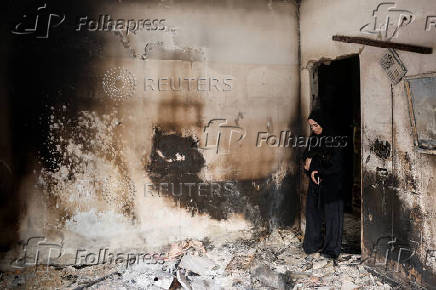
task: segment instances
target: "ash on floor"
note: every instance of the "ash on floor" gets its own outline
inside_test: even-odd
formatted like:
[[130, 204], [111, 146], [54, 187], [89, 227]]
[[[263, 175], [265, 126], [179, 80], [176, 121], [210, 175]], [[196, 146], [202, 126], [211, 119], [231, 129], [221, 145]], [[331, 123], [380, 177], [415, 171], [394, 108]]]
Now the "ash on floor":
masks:
[[275, 230], [269, 234], [245, 233], [247, 238], [230, 241], [224, 239], [220, 241], [182, 241], [167, 248], [169, 254], [167, 259], [161, 263], [151, 264], [135, 264], [127, 268], [123, 265], [109, 265], [49, 267], [49, 271], [37, 271], [31, 268], [13, 272], [2, 272], [0, 278], [0, 287], [4, 289], [60, 289], [190, 289], [194, 290], [201, 289], [388, 289], [395, 288], [373, 275], [362, 265], [358, 254], [341, 254], [336, 263], [317, 254], [307, 255], [303, 252], [301, 245], [301, 235], [290, 230]]

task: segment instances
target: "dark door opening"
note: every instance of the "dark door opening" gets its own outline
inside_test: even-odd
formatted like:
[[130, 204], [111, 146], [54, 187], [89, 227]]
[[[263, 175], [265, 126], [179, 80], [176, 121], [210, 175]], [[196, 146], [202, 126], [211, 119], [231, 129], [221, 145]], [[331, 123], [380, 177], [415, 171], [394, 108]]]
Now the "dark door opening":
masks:
[[359, 56], [356, 55], [346, 58], [325, 63], [319, 63], [314, 72], [314, 80], [317, 80], [317, 84], [313, 83], [317, 92], [313, 97], [312, 108], [319, 108], [329, 119], [331, 129], [340, 136], [347, 136], [347, 145], [344, 150], [345, 160], [345, 170], [346, 174], [343, 183], [345, 203], [344, 204], [344, 230], [342, 247], [344, 253], [360, 253], [361, 249], [360, 243], [361, 239], [361, 146], [360, 130], [361, 128], [360, 111], [360, 79]]

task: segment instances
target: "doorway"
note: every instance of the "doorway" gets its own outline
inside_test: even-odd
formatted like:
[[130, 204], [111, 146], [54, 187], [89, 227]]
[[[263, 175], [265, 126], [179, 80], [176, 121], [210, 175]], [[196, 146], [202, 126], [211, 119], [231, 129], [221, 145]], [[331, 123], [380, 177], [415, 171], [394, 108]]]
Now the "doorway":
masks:
[[331, 61], [318, 63], [314, 68], [312, 76], [312, 109], [320, 109], [329, 119], [329, 126], [338, 136], [347, 136], [347, 145], [344, 149], [345, 163], [345, 176], [343, 181], [344, 211], [344, 230], [342, 246], [342, 252], [357, 254], [361, 252], [361, 145], [360, 77], [359, 55], [353, 55], [348, 57]]

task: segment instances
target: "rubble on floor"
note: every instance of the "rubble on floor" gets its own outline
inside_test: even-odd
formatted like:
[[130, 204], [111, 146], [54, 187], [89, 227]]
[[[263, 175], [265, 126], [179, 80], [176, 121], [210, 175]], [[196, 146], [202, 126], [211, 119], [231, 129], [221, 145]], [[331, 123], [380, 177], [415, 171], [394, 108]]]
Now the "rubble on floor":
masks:
[[391, 286], [369, 272], [361, 263], [360, 255], [352, 254], [342, 254], [337, 261], [327, 259], [318, 254], [305, 255], [301, 246], [301, 235], [289, 230], [275, 230], [268, 235], [253, 234], [250, 239], [214, 242], [184, 241], [171, 245], [168, 250], [167, 258], [157, 263], [136, 263], [128, 267], [124, 265], [62, 266], [55, 267], [50, 266], [48, 271], [26, 268], [20, 271], [0, 273], [0, 285], [2, 289], [18, 288], [35, 289], [39, 288], [88, 289], [188, 289], [192, 290], [207, 289], [347, 289], [391, 289]]

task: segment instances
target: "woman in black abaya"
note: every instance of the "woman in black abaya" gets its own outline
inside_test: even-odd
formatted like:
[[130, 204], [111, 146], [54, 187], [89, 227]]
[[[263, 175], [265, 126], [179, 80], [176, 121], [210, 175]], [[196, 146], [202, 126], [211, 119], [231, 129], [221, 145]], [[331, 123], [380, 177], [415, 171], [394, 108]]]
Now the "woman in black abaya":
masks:
[[[328, 126], [321, 112], [315, 111], [309, 115], [308, 122], [312, 131], [311, 139], [318, 138], [317, 146], [308, 146], [304, 154], [305, 166], [305, 171], [309, 178], [309, 186], [306, 203], [306, 227], [303, 245], [304, 251], [308, 254], [317, 252], [321, 252], [323, 256], [336, 259], [340, 255], [343, 227], [343, 203], [342, 192], [343, 158], [341, 149], [337, 141], [337, 137], [328, 131]], [[323, 236], [322, 227], [324, 221], [325, 227], [325, 231]]]

